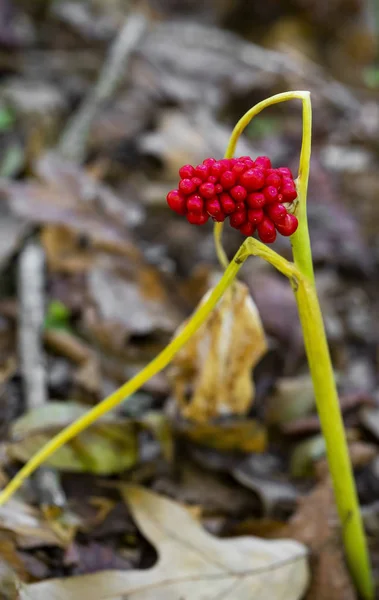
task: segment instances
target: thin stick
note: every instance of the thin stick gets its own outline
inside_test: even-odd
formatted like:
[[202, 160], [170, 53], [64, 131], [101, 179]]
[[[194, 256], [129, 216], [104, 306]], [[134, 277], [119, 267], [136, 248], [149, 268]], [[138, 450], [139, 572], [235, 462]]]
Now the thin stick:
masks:
[[59, 144], [59, 151], [64, 158], [80, 163], [84, 160], [88, 134], [91, 124], [103, 101], [109, 98], [115, 90], [126, 69], [128, 59], [138, 44], [147, 28], [147, 20], [142, 14], [136, 13], [131, 15], [126, 19], [110, 49], [106, 60], [103, 66], [97, 83], [84, 100], [79, 109], [67, 124]]
[[[18, 295], [20, 308], [19, 315], [18, 343], [23, 390], [26, 407], [26, 411], [32, 411], [46, 404], [48, 400], [44, 352], [42, 339], [45, 310], [45, 258], [43, 248], [35, 241], [29, 241], [21, 252], [18, 267]], [[35, 473], [34, 483], [43, 504], [62, 507], [65, 503], [65, 496], [60, 484], [59, 477], [55, 470], [43, 467]]]
[[18, 344], [23, 391], [26, 402], [27, 410], [32, 410], [44, 405], [47, 401], [46, 373], [45, 375], [42, 339], [42, 333], [44, 317], [44, 273], [45, 263], [43, 249], [35, 242], [28, 242], [20, 254], [18, 266], [18, 285], [19, 313]]

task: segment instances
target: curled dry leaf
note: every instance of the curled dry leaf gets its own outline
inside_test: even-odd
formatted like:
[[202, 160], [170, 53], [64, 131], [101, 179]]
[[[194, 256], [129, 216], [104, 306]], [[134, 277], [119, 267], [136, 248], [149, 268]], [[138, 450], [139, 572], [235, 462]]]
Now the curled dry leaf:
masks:
[[[173, 362], [173, 378], [174, 392], [183, 416], [194, 421], [203, 422], [218, 416], [233, 415], [242, 415], [247, 413], [254, 399], [254, 385], [252, 381], [252, 370], [267, 350], [265, 335], [258, 311], [245, 285], [237, 281], [223, 297], [204, 325], [196, 333], [176, 356]], [[207, 294], [202, 301], [206, 300]]]
[[85, 598], [115, 600], [130, 597], [140, 600], [177, 600], [181, 598], [188, 600], [215, 598], [246, 600], [301, 600], [308, 583], [307, 551], [303, 545], [290, 540], [270, 541], [252, 537], [244, 537], [228, 539], [218, 539], [206, 532], [187, 510], [173, 501], [135, 486], [123, 486], [122, 491], [142, 532], [156, 547], [159, 557], [155, 566], [149, 570], [108, 571], [86, 576], [52, 580], [25, 586], [21, 593], [21, 600], [57, 600], [63, 598], [78, 600]]

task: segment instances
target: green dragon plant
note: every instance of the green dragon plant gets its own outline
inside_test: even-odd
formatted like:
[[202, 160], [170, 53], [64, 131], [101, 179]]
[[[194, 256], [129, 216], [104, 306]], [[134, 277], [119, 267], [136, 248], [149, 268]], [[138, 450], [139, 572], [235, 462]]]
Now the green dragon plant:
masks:
[[[268, 262], [289, 279], [296, 299], [322, 432], [326, 443], [327, 455], [342, 532], [348, 565], [360, 595], [366, 600], [374, 598], [373, 585], [366, 542], [338, 399], [336, 385], [315, 285], [306, 209], [307, 191], [310, 166], [312, 113], [309, 91], [292, 91], [273, 96], [259, 103], [245, 114], [234, 128], [223, 160], [207, 159], [196, 168], [186, 164], [180, 171], [179, 189], [169, 193], [167, 199], [169, 206], [178, 213], [185, 215], [190, 223], [202, 226], [211, 216], [215, 222], [215, 244], [218, 257], [225, 270], [221, 279], [180, 332], [155, 359], [150, 362], [144, 369], [83, 416], [60, 432], [33, 456], [0, 493], [0, 505], [4, 504], [30, 475], [63, 445], [129, 397], [148, 380], [167, 366], [175, 355], [206, 320], [224, 293], [233, 282], [246, 259], [251, 256], [259, 256]], [[238, 139], [253, 117], [269, 106], [293, 99], [302, 101], [303, 129], [299, 171], [295, 186], [290, 169], [272, 169], [268, 157], [259, 157], [254, 161], [249, 157], [233, 158]], [[226, 218], [247, 237], [229, 264], [221, 243], [223, 222]], [[290, 235], [293, 253], [293, 263], [287, 260], [252, 236], [256, 229], [261, 241], [269, 243], [275, 240], [277, 230], [281, 235]]]

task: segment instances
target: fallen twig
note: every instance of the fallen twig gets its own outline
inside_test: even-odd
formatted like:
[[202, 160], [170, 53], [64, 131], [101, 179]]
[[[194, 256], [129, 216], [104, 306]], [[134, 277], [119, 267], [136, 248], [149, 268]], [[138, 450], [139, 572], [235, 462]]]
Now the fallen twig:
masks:
[[118, 35], [111, 47], [102, 69], [97, 83], [84, 100], [76, 114], [70, 119], [61, 137], [58, 149], [63, 157], [77, 163], [81, 163], [84, 159], [89, 129], [94, 118], [101, 104], [112, 95], [125, 71], [128, 59], [138, 44], [147, 27], [147, 20], [141, 13], [135, 13], [127, 18]]

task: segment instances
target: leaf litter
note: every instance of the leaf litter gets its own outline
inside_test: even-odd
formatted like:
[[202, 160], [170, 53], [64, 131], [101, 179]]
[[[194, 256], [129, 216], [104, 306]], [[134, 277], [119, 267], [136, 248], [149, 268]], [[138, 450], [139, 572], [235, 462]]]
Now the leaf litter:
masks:
[[[367, 89], [366, 72], [375, 72], [375, 45], [372, 32], [365, 29], [362, 2], [295, 2], [290, 7], [238, 2], [193, 2], [189, 19], [186, 3], [147, 1], [141, 16], [129, 2], [18, 2], [3, 0], [0, 4], [0, 44], [3, 50], [0, 92], [1, 182], [0, 293], [0, 477], [1, 487], [40, 444], [127, 379], [154, 358], [220, 275], [209, 226], [196, 230], [168, 214], [164, 199], [177, 177], [177, 168], [185, 163], [197, 164], [207, 155], [222, 157], [231, 126], [254, 101], [285, 89], [311, 89], [314, 108], [314, 140], [309, 198], [310, 226], [316, 273], [362, 507], [370, 533], [371, 558], [377, 574], [379, 565], [377, 514], [378, 470], [377, 273], [379, 263], [377, 193], [379, 113], [376, 104], [375, 77]], [[166, 540], [153, 538], [146, 529], [147, 517], [134, 513], [140, 529], [152, 546], [138, 532], [125, 506], [122, 517], [113, 506], [119, 501], [109, 480], [141, 482], [148, 489], [135, 495], [148, 506], [151, 519], [161, 499], [146, 490], [151, 489], [186, 503], [207, 530], [219, 536], [240, 534], [279, 539], [283, 532], [311, 549], [309, 597], [313, 600], [353, 598], [333, 514], [331, 494], [324, 485], [327, 469], [292, 291], [285, 280], [253, 258], [240, 271], [249, 293], [241, 285], [221, 304], [215, 317], [178, 359], [169, 378], [165, 372], [153, 379], [110, 419], [100, 422], [55, 456], [54, 477], [67, 496], [67, 507], [45, 506], [45, 497], [53, 497], [36, 476], [1, 512], [0, 555], [16, 572], [16, 578], [5, 567], [2, 593], [17, 597], [20, 582], [47, 580], [96, 571], [105, 589], [112, 581], [113, 568], [123, 585], [129, 574], [138, 579], [152, 570], [162, 577], [154, 552], [163, 553]], [[42, 302], [45, 306], [42, 365], [47, 402], [33, 424], [26, 410], [18, 331], [25, 321], [15, 281], [19, 259], [31, 237], [43, 248], [46, 268]], [[259, 117], [241, 141], [239, 154], [266, 154], [296, 171], [300, 136], [298, 109], [288, 104]], [[172, 528], [166, 542], [175, 554], [168, 577], [183, 568]], [[224, 595], [238, 599], [243, 575], [231, 573]], [[136, 21], [145, 24], [135, 46], [121, 36]], [[240, 241], [236, 232], [226, 231], [223, 242], [230, 257]], [[81, 111], [86, 119], [74, 133], [80, 148], [67, 144], [67, 136]], [[256, 578], [267, 585], [266, 598], [276, 571], [267, 566]], [[296, 568], [305, 569], [305, 558], [281, 569], [282, 578]], [[234, 553], [239, 541], [212, 537], [212, 544], [225, 543]], [[290, 258], [290, 244], [282, 239], [276, 249]], [[75, 164], [63, 159], [61, 151], [69, 145]], [[257, 540], [261, 553], [273, 551]], [[282, 592], [290, 597], [291, 587], [283, 586]], [[92, 500], [99, 508], [94, 518]], [[229, 562], [220, 571], [230, 573]]]
[[107, 598], [111, 600], [126, 596], [144, 599], [153, 598], [171, 599], [182, 597], [191, 600], [214, 597], [249, 599], [253, 597], [257, 599], [294, 600], [301, 598], [308, 584], [307, 550], [302, 544], [289, 540], [269, 541], [251, 537], [243, 537], [226, 540], [217, 539], [206, 532], [185, 508], [170, 500], [138, 487], [124, 486], [120, 490], [130, 506], [134, 517], [145, 536], [155, 545], [158, 552], [158, 561], [152, 569], [138, 571], [114, 571], [60, 580], [53, 580], [24, 587], [20, 593], [21, 600], [48, 599], [52, 600], [68, 596], [73, 600], [89, 597], [96, 599]]

